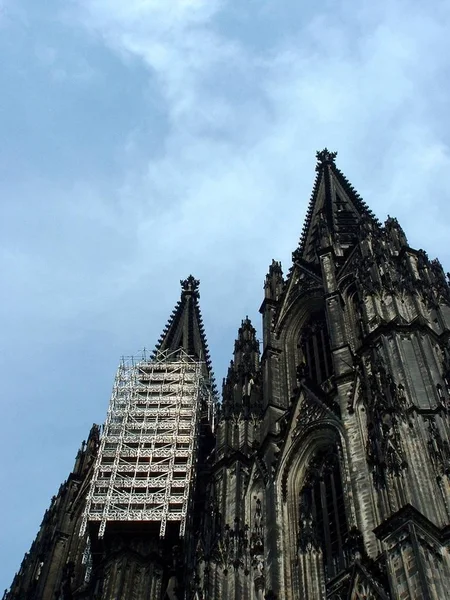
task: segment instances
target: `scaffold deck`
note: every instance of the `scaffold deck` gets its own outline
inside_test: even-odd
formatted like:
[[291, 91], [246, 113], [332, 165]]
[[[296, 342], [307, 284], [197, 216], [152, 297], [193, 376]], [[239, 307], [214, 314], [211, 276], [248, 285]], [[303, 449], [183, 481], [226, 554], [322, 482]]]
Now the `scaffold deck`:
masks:
[[136, 357], [123, 358], [117, 372], [86, 507], [82, 531], [86, 530], [87, 522], [100, 522], [98, 536], [103, 537], [108, 521], [151, 521], [160, 523], [160, 538], [165, 536], [167, 521], [180, 521], [180, 535], [183, 536], [194, 482], [194, 463], [197, 453], [197, 442], [202, 400], [206, 390], [202, 383], [202, 362], [195, 360], [181, 350], [173, 354], [161, 353], [153, 360]]

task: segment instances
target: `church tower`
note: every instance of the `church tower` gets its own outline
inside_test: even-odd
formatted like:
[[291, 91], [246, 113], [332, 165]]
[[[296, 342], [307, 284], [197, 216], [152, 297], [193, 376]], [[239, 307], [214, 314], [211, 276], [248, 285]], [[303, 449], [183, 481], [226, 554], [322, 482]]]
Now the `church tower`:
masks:
[[213, 378], [198, 302], [198, 282], [192, 276], [182, 282], [181, 298], [171, 316], [153, 356], [124, 359], [119, 368], [103, 433], [95, 426], [78, 454], [74, 470], [55, 498], [5, 600], [450, 600], [450, 288], [439, 260], [430, 260], [424, 251], [410, 248], [398, 221], [391, 217], [381, 224], [335, 164], [336, 154], [326, 149], [317, 153], [316, 178], [300, 242], [285, 277], [280, 263], [273, 260], [265, 280], [262, 306], [262, 346], [248, 317], [239, 327], [220, 405], [216, 408]]
[[450, 474], [449, 365], [450, 290], [440, 263], [409, 247], [403, 230], [393, 217], [381, 225], [335, 164], [336, 154], [325, 149], [317, 154], [317, 175], [299, 246], [293, 254], [293, 263], [284, 281], [281, 265], [273, 260], [264, 284], [265, 297], [261, 307], [264, 337], [261, 357], [250, 323], [243, 321], [225, 385], [217, 432], [216, 456], [209, 485], [210, 522], [198, 560], [199, 599], [291, 600], [450, 599]]
[[[99, 441], [97, 427], [91, 433], [88, 449], [92, 449], [88, 460], [82, 455], [78, 457], [76, 467], [45, 517], [38, 537], [15, 579], [10, 592], [4, 596], [9, 600], [71, 600], [80, 599], [111, 600], [172, 599], [185, 597], [188, 575], [193, 568], [194, 546], [192, 531], [196, 531], [203, 508], [206, 460], [214, 444], [213, 431], [216, 395], [210, 360], [199, 305], [199, 282], [191, 276], [181, 282], [181, 296], [151, 357], [142, 355], [123, 358], [118, 369], [104, 427]], [[70, 484], [76, 474], [81, 484]], [[81, 452], [88, 452], [84, 444]]]

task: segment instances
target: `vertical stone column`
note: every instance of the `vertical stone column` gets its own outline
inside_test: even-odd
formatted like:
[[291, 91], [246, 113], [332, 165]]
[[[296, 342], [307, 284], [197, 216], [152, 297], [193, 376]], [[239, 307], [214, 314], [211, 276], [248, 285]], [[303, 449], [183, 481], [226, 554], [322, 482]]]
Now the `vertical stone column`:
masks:
[[303, 599], [325, 600], [326, 596], [325, 591], [323, 565], [323, 559], [321, 550], [312, 547], [299, 552], [299, 564], [300, 594]]
[[450, 591], [448, 584], [450, 573], [450, 558], [448, 544], [448, 532], [439, 529], [420, 513], [410, 505], [406, 505], [376, 529], [375, 533], [382, 543], [386, 559], [392, 597], [396, 600], [442, 600], [450, 598]]

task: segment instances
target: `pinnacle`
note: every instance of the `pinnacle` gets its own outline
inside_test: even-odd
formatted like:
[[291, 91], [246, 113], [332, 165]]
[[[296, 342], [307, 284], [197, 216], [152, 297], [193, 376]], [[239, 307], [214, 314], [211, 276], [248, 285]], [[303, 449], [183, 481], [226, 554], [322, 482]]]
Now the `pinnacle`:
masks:
[[198, 296], [199, 292], [198, 291], [200, 281], [196, 279], [191, 275], [190, 275], [184, 280], [180, 280], [180, 282], [182, 289], [182, 294], [194, 294]]
[[335, 164], [335, 159], [337, 155], [336, 151], [333, 152], [328, 150], [326, 147], [322, 150], [316, 152], [317, 165], [316, 166], [316, 171], [318, 171], [322, 168], [327, 164]]
[[272, 262], [270, 266], [269, 267], [269, 273], [267, 274], [271, 275], [275, 273], [277, 274], [281, 274], [282, 276], [282, 266], [280, 261], [275, 261], [277, 260], [272, 259]]
[[254, 336], [256, 333], [256, 331], [252, 324], [251, 320], [250, 319], [247, 314], [244, 320], [241, 321], [241, 326], [239, 329], [239, 336], [240, 334], [241, 336], [244, 331], [250, 331]]

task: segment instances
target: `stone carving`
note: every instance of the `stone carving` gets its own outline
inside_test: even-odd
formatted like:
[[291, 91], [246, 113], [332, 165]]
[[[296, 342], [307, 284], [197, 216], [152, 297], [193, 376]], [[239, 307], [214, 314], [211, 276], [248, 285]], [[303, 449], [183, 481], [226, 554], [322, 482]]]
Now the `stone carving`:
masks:
[[304, 480], [304, 484], [300, 494], [299, 507], [299, 532], [298, 543], [299, 551], [304, 552], [308, 552], [312, 550], [319, 550], [321, 547], [321, 541], [317, 526], [314, 507], [313, 496], [313, 490], [317, 481], [322, 479], [324, 472], [328, 470], [332, 471], [337, 459], [334, 446], [323, 451], [318, 452], [310, 463], [307, 469]]
[[[443, 361], [443, 379], [445, 383], [447, 393], [450, 398], [450, 343], [448, 342], [442, 347]], [[447, 410], [450, 410], [449, 399], [447, 398], [446, 406], [447, 404]]]
[[259, 364], [259, 343], [256, 337], [256, 332], [248, 318], [242, 321], [234, 347], [234, 359], [230, 361], [227, 376], [223, 381], [223, 398], [220, 417], [237, 422], [244, 420], [250, 420], [257, 421], [261, 416], [262, 411], [261, 394], [261, 374]]
[[442, 476], [446, 476], [450, 478], [450, 447], [448, 441], [443, 439], [434, 417], [430, 417], [428, 420], [428, 446], [431, 458], [440, 479]]
[[184, 280], [180, 280], [180, 283], [182, 288], [182, 292], [185, 293], [196, 293], [198, 298], [198, 290], [200, 283], [200, 281], [196, 279], [191, 275], [186, 279]]
[[390, 473], [398, 476], [407, 466], [401, 443], [399, 427], [399, 420], [406, 416], [403, 407], [407, 402], [403, 387], [399, 390], [390, 374], [386, 370], [378, 356], [376, 354], [372, 367], [372, 371], [369, 377], [369, 383], [366, 389], [366, 405], [368, 421], [368, 437], [366, 449], [367, 460], [372, 470], [375, 484], [379, 487], [384, 487], [386, 483], [386, 474]]
[[257, 589], [264, 589], [264, 531], [262, 507], [261, 499], [254, 495], [254, 505], [253, 524], [250, 535], [250, 552], [251, 562], [253, 569], [253, 577]]
[[430, 262], [430, 267], [431, 275], [434, 285], [438, 300], [448, 303], [450, 302], [450, 288], [447, 282], [443, 268], [439, 260], [435, 259]]
[[344, 547], [348, 562], [351, 563], [356, 561], [360, 561], [366, 555], [364, 545], [363, 538], [360, 530], [355, 527], [350, 529], [344, 543]]
[[316, 171], [319, 171], [321, 167], [327, 164], [334, 164], [337, 156], [337, 151], [332, 152], [325, 147], [323, 150], [316, 152], [317, 165], [316, 166]]
[[249, 574], [248, 563], [248, 525], [240, 526], [240, 519], [236, 516], [233, 526], [226, 524], [219, 536], [219, 544], [225, 576], [228, 572], [228, 568], [231, 567], [235, 570], [240, 568], [244, 568], [245, 573]]
[[312, 484], [308, 482], [303, 488], [300, 496], [299, 509], [299, 522], [300, 530], [298, 538], [298, 546], [300, 551], [304, 553], [314, 550], [320, 550], [320, 542], [315, 521], [313, 514], [312, 492]]

